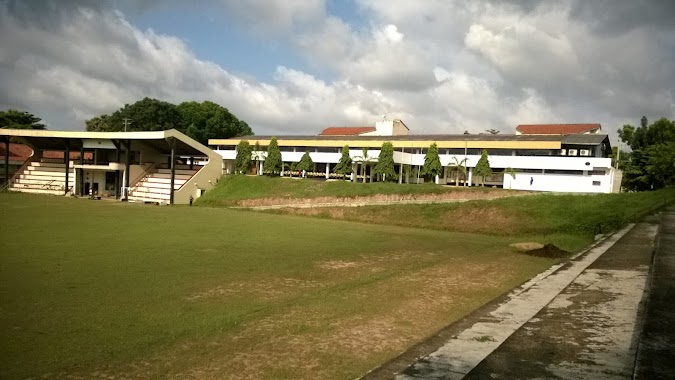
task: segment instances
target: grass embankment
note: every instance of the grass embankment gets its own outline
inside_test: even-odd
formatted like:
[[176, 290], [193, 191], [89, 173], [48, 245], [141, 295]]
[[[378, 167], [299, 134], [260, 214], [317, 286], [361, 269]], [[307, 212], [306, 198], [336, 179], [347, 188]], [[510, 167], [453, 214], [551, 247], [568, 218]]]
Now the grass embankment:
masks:
[[375, 182], [377, 183], [354, 183], [340, 180], [336, 181], [260, 176], [252, 176], [233, 175], [222, 177], [214, 188], [206, 193], [196, 201], [196, 205], [217, 207], [228, 206], [234, 206], [241, 200], [265, 198], [284, 199], [301, 199], [327, 197], [343, 198], [348, 197], [360, 197], [397, 194], [403, 195], [416, 194], [441, 194], [460, 191], [465, 192], [482, 192], [495, 191], [508, 192], [508, 190], [494, 189], [479, 187], [444, 187], [429, 183], [420, 185]]
[[511, 237], [526, 241], [532, 240], [544, 243], [552, 243], [568, 251], [577, 251], [591, 242], [598, 226], [603, 233], [617, 229], [664, 204], [675, 199], [675, 188], [651, 192], [611, 194], [577, 195], [540, 194], [523, 197], [513, 197], [487, 201], [475, 201], [460, 203], [446, 203], [440, 204], [369, 206], [346, 208], [285, 209], [273, 212], [305, 215], [370, 223], [462, 232], [477, 233]]
[[160, 207], [20, 194], [0, 194], [0, 334], [0, 378], [175, 378], [338, 379], [355, 378], [413, 344], [550, 266], [552, 260], [521, 255], [508, 248], [509, 238], [276, 215], [235, 210], [191, 207]]

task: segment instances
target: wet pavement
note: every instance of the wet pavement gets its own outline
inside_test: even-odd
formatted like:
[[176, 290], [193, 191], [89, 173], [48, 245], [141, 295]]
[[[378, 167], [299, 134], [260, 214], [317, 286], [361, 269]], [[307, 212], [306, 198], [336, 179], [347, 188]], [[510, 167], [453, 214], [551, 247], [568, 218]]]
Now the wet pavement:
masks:
[[675, 206], [660, 215], [649, 217], [616, 233], [569, 262], [554, 267], [513, 291], [488, 310], [483, 310], [469, 322], [459, 322], [463, 329], [454, 331], [434, 352], [429, 351], [408, 368], [386, 372], [403, 360], [393, 360], [388, 369], [386, 365], [364, 378], [394, 378], [402, 380], [440, 379], [629, 379], [635, 377], [644, 379], [675, 378], [675, 307], [671, 307], [675, 298]]

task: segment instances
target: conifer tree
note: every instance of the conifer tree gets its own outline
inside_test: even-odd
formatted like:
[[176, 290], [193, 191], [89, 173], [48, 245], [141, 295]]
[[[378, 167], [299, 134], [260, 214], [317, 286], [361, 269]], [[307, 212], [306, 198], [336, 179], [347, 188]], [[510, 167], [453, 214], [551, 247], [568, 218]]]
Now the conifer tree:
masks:
[[425, 156], [424, 164], [421, 171], [421, 175], [428, 178], [433, 178], [439, 176], [443, 173], [443, 167], [441, 164], [437, 144], [433, 143], [429, 148]]
[[263, 164], [264, 171], [266, 171], [273, 175], [280, 172], [282, 168], [282, 159], [276, 136], [272, 138], [267, 149], [267, 156]]
[[341, 157], [339, 161], [334, 168], [333, 172], [337, 174], [341, 174], [344, 180], [345, 176], [352, 173], [352, 160], [350, 156], [349, 148], [346, 144], [342, 149], [342, 153]]
[[393, 146], [391, 142], [384, 142], [381, 148], [380, 153], [378, 157], [378, 161], [375, 165], [373, 169], [373, 173], [379, 176], [383, 176], [385, 180], [392, 181], [397, 178], [397, 174], [394, 167], [394, 161], [393, 156], [394, 150]]
[[236, 150], [235, 167], [235, 174], [246, 174], [250, 168], [251, 164], [251, 156], [252, 152], [250, 144], [247, 140], [242, 140], [237, 146]]
[[492, 174], [492, 170], [489, 163], [488, 155], [487, 150], [483, 150], [480, 158], [474, 169], [474, 174], [481, 177], [481, 186], [484, 186], [485, 178], [486, 176], [490, 176]]
[[308, 172], [314, 165], [313, 161], [311, 158], [309, 151], [306, 151], [304, 155], [302, 156], [300, 161], [296, 164], [296, 170], [298, 170]]

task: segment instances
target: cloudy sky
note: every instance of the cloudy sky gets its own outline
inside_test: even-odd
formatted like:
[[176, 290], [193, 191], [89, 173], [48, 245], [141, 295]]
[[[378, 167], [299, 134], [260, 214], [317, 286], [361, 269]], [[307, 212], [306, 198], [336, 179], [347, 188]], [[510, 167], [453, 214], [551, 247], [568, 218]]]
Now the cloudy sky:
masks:
[[476, 133], [492, 128], [511, 134], [517, 124], [600, 122], [609, 133], [625, 123], [638, 124], [642, 114], [651, 119], [675, 116], [675, 1], [669, 0], [415, 0], [296, 0], [132, 1], [0, 0], [0, 109], [19, 108], [37, 114], [54, 130], [84, 130], [84, 120], [114, 110], [147, 96], [178, 103], [187, 100], [214, 100], [250, 124], [257, 134], [315, 134], [327, 126], [370, 125], [383, 116], [402, 119], [414, 133]]

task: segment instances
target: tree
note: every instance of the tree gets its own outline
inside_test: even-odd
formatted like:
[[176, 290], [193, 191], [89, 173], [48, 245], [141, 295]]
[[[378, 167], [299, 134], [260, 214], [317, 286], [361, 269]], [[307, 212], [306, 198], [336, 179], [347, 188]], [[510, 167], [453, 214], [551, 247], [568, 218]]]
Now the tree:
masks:
[[260, 175], [263, 173], [257, 173], [260, 169], [260, 165], [259, 164], [261, 159], [264, 155], [264, 154], [258, 141], [257, 140], [252, 150], [253, 152], [253, 156], [255, 163], [256, 173]]
[[495, 129], [488, 129], [484, 131], [490, 134], [495, 135], [500, 133], [500, 131]]
[[486, 176], [490, 176], [492, 174], [492, 170], [489, 163], [488, 155], [487, 150], [483, 150], [480, 158], [474, 169], [474, 173], [481, 178], [481, 186], [484, 186], [485, 178]]
[[[85, 121], [87, 131], [149, 131], [155, 131], [171, 129], [176, 129], [203, 144], [207, 144], [209, 139], [253, 135], [251, 129], [245, 122], [238, 119], [225, 108], [215, 103], [208, 101], [200, 103], [194, 101], [184, 102], [177, 106], [171, 103], [147, 97], [130, 105], [128, 104], [109, 115], [104, 114]], [[130, 121], [125, 127], [125, 120]]]
[[266, 171], [273, 175], [280, 172], [282, 168], [282, 159], [281, 152], [279, 148], [277, 138], [273, 136], [267, 148], [267, 155], [265, 160], [263, 164], [264, 171]]
[[[504, 169], [504, 176], [509, 175], [513, 178], [511, 179], [514, 180], [516, 179], [516, 174], [517, 174], [516, 170], [510, 167], [508, 167]], [[511, 182], [509, 187], [510, 189], [511, 187]]]
[[395, 180], [397, 175], [394, 166], [394, 161], [393, 156], [394, 150], [393, 146], [391, 142], [384, 142], [381, 148], [380, 153], [378, 157], [378, 161], [373, 168], [373, 172], [375, 175], [382, 176], [384, 180], [388, 180], [390, 181]]
[[465, 177], [467, 171], [466, 166], [467, 158], [460, 160], [455, 156], [454, 155], [453, 160], [453, 161], [450, 165], [451, 169], [456, 171], [456, 177], [455, 186], [459, 186], [460, 173], [462, 173]]
[[425, 156], [424, 163], [421, 171], [421, 175], [429, 178], [433, 178], [437, 179], [441, 175], [443, 171], [443, 167], [441, 164], [437, 144], [433, 142], [430, 146]]
[[675, 121], [662, 118], [647, 126], [647, 121], [644, 116], [638, 129], [631, 125], [625, 125], [618, 130], [619, 136], [632, 150], [628, 163], [623, 163], [624, 171], [622, 187], [635, 191], [641, 191], [657, 189], [667, 186], [675, 185], [675, 172], [672, 165], [675, 160]]
[[310, 151], [306, 151], [301, 158], [301, 159], [296, 166], [296, 169], [302, 171], [308, 172], [311, 168], [312, 169], [314, 164], [309, 152]]
[[349, 148], [346, 144], [342, 149], [340, 161], [336, 165], [333, 170], [335, 174], [341, 174], [344, 180], [345, 176], [352, 173], [352, 160], [350, 154]]
[[[372, 160], [372, 159], [373, 158], [368, 155], [369, 147], [363, 147], [362, 150], [362, 155], [360, 156], [355, 157], [356, 161], [361, 163], [361, 170], [363, 177], [363, 183], [367, 182], [366, 181], [366, 168]], [[355, 181], [356, 183], [356, 178]]]
[[0, 111], [0, 128], [5, 129], [23, 129], [44, 130], [46, 129], [45, 125], [40, 123], [41, 119], [28, 112], [20, 111], [13, 109], [9, 109], [5, 111]]
[[176, 108], [182, 118], [182, 125], [179, 129], [183, 129], [185, 134], [198, 141], [203, 144], [207, 145], [209, 139], [226, 138], [254, 135], [247, 123], [238, 119], [225, 108], [215, 103], [208, 101], [200, 103], [193, 101], [180, 103]]
[[251, 164], [251, 146], [247, 140], [241, 140], [236, 149], [235, 168], [235, 174], [243, 174], [247, 173], [250, 168]]

